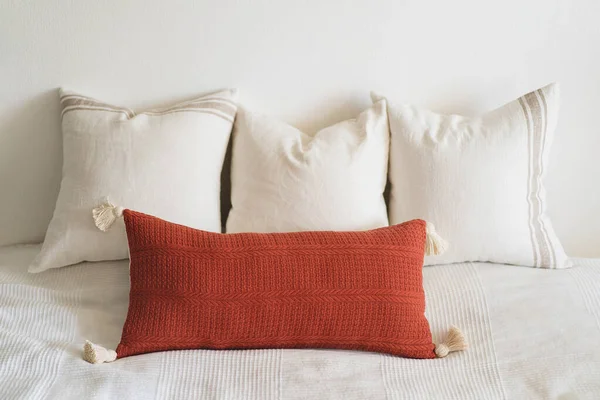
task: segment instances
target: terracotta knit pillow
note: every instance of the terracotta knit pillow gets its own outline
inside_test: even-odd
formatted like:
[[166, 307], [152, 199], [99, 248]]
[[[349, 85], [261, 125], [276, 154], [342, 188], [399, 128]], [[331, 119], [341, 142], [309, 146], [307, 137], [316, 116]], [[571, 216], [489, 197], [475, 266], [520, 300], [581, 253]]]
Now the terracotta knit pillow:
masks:
[[[422, 284], [422, 267], [426, 242], [426, 221], [416, 220], [394, 226], [359, 232], [321, 232], [221, 234], [192, 229], [137, 212], [123, 210], [131, 257], [130, 271], [131, 285], [129, 310], [115, 358], [157, 351], [184, 349], [326, 348], [349, 349], [381, 352], [412, 358], [435, 358], [436, 354], [428, 322], [424, 315], [425, 299]], [[85, 347], [85, 358], [93, 363], [113, 361], [115, 353], [88, 342]], [[447, 354], [448, 346], [440, 351]]]

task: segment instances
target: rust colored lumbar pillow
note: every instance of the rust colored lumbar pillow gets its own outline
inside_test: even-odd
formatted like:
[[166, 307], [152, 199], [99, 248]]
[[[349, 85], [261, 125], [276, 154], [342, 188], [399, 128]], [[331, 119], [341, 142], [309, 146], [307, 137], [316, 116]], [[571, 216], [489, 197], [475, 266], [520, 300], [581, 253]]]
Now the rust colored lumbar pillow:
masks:
[[84, 347], [84, 359], [94, 363], [112, 361], [117, 358], [158, 351], [185, 349], [327, 348], [348, 349], [380, 352], [410, 358], [434, 358], [465, 347], [459, 331], [451, 330], [448, 342], [437, 347], [433, 343], [428, 322], [424, 315], [425, 299], [422, 283], [422, 266], [426, 246], [434, 252], [434, 244], [443, 244], [424, 220], [415, 220], [398, 225], [360, 232], [320, 232], [220, 234], [189, 228], [134, 211], [115, 208], [113, 218], [123, 213], [129, 243], [131, 288], [128, 314], [116, 353], [87, 341]]

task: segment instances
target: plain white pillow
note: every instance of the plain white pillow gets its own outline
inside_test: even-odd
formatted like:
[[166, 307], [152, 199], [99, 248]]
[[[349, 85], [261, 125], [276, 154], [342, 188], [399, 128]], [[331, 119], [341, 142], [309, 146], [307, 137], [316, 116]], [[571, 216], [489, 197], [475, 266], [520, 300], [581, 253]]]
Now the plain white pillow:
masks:
[[389, 133], [385, 101], [380, 101], [354, 118], [323, 129], [311, 136], [289, 125], [268, 117], [240, 108], [234, 127], [231, 178], [232, 208], [227, 221], [227, 232], [276, 232], [318, 230], [364, 230], [388, 225], [387, 213], [383, 193], [386, 185], [389, 147]]
[[235, 102], [237, 95], [235, 90], [227, 90], [205, 96], [161, 110], [149, 111], [137, 114], [126, 108], [111, 105], [61, 89], [63, 145], [63, 177], [55, 210], [41, 251], [29, 268], [29, 272], [38, 272], [81, 262], [124, 259], [128, 257], [127, 239], [122, 218], [107, 232], [102, 232], [95, 227], [92, 216], [92, 209], [108, 199], [116, 205], [154, 215], [173, 222], [210, 231], [220, 232], [220, 174], [237, 107]]
[[[442, 115], [418, 107], [388, 103], [391, 134], [390, 175], [391, 189], [390, 220], [392, 224], [415, 218], [421, 218], [433, 222], [439, 234], [449, 242], [451, 248], [442, 255], [426, 256], [425, 265], [472, 261], [482, 261], [548, 268], [564, 268], [572, 266], [546, 215], [546, 203], [543, 182], [559, 109], [559, 92], [557, 84], [551, 84], [483, 115], [473, 118], [456, 115]], [[373, 101], [379, 101], [384, 97], [373, 94]]]

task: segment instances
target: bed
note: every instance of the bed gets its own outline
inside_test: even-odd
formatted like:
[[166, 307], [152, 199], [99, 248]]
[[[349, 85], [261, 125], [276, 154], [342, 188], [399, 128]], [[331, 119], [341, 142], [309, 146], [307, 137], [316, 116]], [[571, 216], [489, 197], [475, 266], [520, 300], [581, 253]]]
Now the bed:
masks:
[[451, 355], [445, 359], [413, 360], [366, 352], [317, 350], [173, 351], [129, 357], [110, 364], [92, 365], [82, 360], [81, 349], [85, 338], [113, 349], [118, 344], [128, 305], [128, 261], [83, 264], [37, 274], [27, 274], [27, 266], [39, 250], [38, 244], [0, 248], [0, 399], [102, 399], [106, 398], [175, 399], [391, 399], [417, 398], [466, 399], [600, 399], [600, 259], [574, 259], [575, 267], [567, 270], [546, 270], [481, 263], [464, 263], [424, 268], [424, 284], [427, 296], [427, 313], [436, 342], [452, 323], [462, 329], [470, 344], [469, 350]]

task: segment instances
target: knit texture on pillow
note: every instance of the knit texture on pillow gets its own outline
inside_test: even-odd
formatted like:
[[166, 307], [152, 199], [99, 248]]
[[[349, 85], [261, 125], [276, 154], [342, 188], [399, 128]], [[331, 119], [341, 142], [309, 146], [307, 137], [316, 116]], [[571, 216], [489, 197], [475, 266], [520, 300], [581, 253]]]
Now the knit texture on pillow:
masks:
[[192, 229], [126, 209], [124, 215], [131, 256], [130, 274], [131, 278], [130, 304], [120, 343], [117, 349], [117, 358], [149, 352], [182, 349], [328, 348], [373, 351], [414, 358], [435, 358], [434, 347], [428, 322], [424, 315], [425, 299], [422, 284], [422, 268], [426, 236], [426, 222], [419, 220], [363, 232], [318, 232], [221, 234]]

